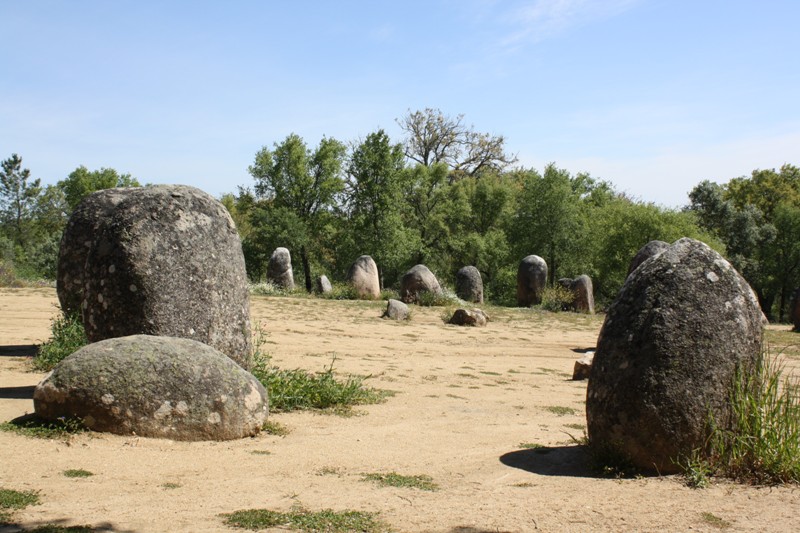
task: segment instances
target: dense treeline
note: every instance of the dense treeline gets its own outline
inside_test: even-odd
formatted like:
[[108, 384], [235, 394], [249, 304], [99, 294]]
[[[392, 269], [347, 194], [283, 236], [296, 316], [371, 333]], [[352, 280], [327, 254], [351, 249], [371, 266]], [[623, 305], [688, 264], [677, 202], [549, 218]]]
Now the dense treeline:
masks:
[[[494, 303], [514, 305], [516, 267], [521, 257], [540, 254], [548, 263], [550, 284], [562, 277], [592, 276], [598, 302], [610, 302], [624, 281], [630, 259], [641, 246], [653, 239], [671, 242], [685, 235], [701, 239], [728, 257], [753, 286], [768, 317], [783, 320], [793, 288], [800, 285], [800, 170], [788, 164], [777, 170], [759, 170], [721, 185], [704, 180], [691, 191], [689, 206], [672, 210], [633, 199], [615, 190], [612, 184], [582, 173], [574, 175], [552, 163], [540, 170], [515, 167], [516, 158], [505, 151], [505, 138], [477, 132], [464, 124], [463, 116], [450, 117], [434, 109], [410, 112], [398, 122], [406, 137], [396, 143], [382, 129], [350, 144], [324, 137], [317, 146], [309, 146], [295, 133], [258, 151], [248, 169], [254, 182], [220, 198], [235, 220], [241, 236], [249, 275], [254, 282], [264, 279], [268, 258], [278, 245], [291, 249], [298, 284], [311, 291], [313, 278], [321, 274], [340, 281], [355, 258], [369, 253], [379, 265], [382, 287], [395, 287], [402, 273], [415, 264], [424, 263], [446, 284], [452, 284], [457, 269], [474, 264], [483, 275], [487, 298]], [[40, 187], [15, 155], [4, 162], [0, 182], [1, 217], [0, 250], [6, 272], [12, 264], [23, 277], [53, 277], [58, 239], [69, 212], [85, 194], [107, 187], [139, 185], [135, 179], [107, 168], [92, 172], [82, 166], [54, 186]]]

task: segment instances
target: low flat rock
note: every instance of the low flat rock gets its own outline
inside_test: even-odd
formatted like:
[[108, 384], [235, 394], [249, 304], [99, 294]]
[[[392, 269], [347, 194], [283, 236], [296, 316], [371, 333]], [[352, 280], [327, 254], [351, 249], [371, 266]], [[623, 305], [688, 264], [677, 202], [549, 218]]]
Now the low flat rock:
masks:
[[257, 379], [219, 351], [200, 342], [182, 338], [136, 335], [105, 340], [85, 346], [66, 358], [34, 390], [34, 405], [36, 414], [47, 421], [65, 417], [78, 417], [89, 428], [96, 431], [186, 441], [227, 440], [251, 436], [259, 432], [269, 414], [267, 392]]
[[488, 321], [488, 315], [483, 311], [479, 309], [474, 309], [470, 310], [464, 309], [457, 309], [449, 321], [449, 324], [464, 326], [471, 326], [482, 327], [486, 325]]

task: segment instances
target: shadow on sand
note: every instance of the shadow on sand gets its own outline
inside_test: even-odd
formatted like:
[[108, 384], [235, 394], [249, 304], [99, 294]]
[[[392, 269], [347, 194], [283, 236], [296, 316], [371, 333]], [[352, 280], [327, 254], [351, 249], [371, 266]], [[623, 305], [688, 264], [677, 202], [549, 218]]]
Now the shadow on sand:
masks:
[[553, 476], [580, 477], [600, 477], [590, 468], [588, 451], [586, 445], [574, 445], [518, 450], [501, 455], [500, 460], [504, 465], [540, 475]]
[[135, 533], [135, 530], [117, 528], [110, 523], [102, 523], [92, 526], [88, 525], [72, 526], [64, 525], [70, 520], [65, 518], [47, 521], [14, 522], [0, 522], [0, 533], [8, 533], [34, 530], [35, 531], [57, 531], [65, 533], [104, 532]]
[[0, 356], [11, 357], [34, 357], [38, 352], [39, 345], [0, 345]]
[[30, 386], [4, 387], [0, 387], [0, 399], [33, 399], [35, 385]]

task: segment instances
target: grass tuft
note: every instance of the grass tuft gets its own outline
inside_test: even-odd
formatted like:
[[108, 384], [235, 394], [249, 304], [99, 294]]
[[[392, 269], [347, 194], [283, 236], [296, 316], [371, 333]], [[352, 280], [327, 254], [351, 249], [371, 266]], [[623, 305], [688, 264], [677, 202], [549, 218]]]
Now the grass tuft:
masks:
[[711, 431], [708, 450], [704, 455], [696, 454], [687, 464], [687, 472], [700, 469], [712, 474], [731, 478], [743, 482], [762, 484], [791, 483], [800, 483], [800, 387], [795, 379], [783, 375], [784, 368], [764, 353], [749, 372], [742, 370], [738, 371], [730, 394], [731, 414], [731, 423], [723, 426], [711, 417], [710, 422]]
[[38, 505], [40, 502], [38, 491], [19, 491], [11, 489], [6, 489], [0, 488], [0, 526], [12, 519], [12, 512], [23, 509], [31, 505]]
[[0, 431], [6, 431], [29, 437], [45, 439], [62, 439], [69, 440], [73, 435], [86, 431], [80, 420], [75, 419], [61, 418], [56, 421], [46, 421], [34, 415], [26, 415], [0, 424]]
[[51, 338], [40, 346], [37, 354], [32, 363], [34, 369], [40, 371], [50, 371], [65, 358], [89, 343], [79, 313], [65, 314], [53, 320], [51, 327]]
[[72, 478], [86, 478], [95, 475], [91, 472], [83, 469], [69, 469], [62, 472], [65, 477]]
[[559, 416], [572, 415], [576, 414], [576, 410], [570, 407], [562, 406], [547, 406], [546, 409], [548, 411]]
[[312, 373], [300, 369], [286, 370], [272, 366], [269, 356], [256, 353], [252, 374], [264, 385], [268, 392], [271, 410], [277, 412], [307, 409], [327, 410], [346, 414], [351, 406], [382, 403], [391, 393], [363, 386], [364, 377], [350, 375], [343, 379], [338, 379], [333, 370], [335, 359], [322, 372]]
[[388, 487], [414, 488], [427, 491], [437, 491], [439, 487], [430, 476], [424, 475], [403, 475], [393, 472], [388, 473], [371, 473], [363, 475], [363, 480], [375, 482], [381, 486]]
[[391, 531], [387, 525], [376, 518], [376, 514], [350, 510], [344, 511], [335, 511], [328, 509], [316, 512], [312, 512], [304, 509], [294, 509], [289, 512], [285, 513], [263, 509], [249, 509], [221, 515], [226, 525], [243, 529], [256, 530], [278, 527], [285, 527], [306, 532], [347, 533], [355, 532], [372, 533], [379, 533]]

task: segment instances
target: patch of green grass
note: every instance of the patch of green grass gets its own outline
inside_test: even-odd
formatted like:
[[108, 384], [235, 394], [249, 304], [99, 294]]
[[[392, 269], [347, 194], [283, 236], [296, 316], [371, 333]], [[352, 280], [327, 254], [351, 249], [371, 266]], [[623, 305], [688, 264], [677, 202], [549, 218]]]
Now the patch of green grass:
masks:
[[50, 371], [62, 360], [80, 348], [88, 344], [88, 342], [79, 312], [63, 315], [53, 320], [51, 327], [52, 334], [50, 339], [39, 347], [39, 351], [32, 362], [33, 368], [40, 371]]
[[792, 357], [800, 356], [800, 332], [792, 330], [780, 329], [773, 329], [771, 328], [764, 331], [764, 340], [768, 345], [771, 353], [784, 355]]
[[480, 371], [481, 374], [495, 376], [500, 376], [501, 374], [497, 372], [489, 371]]
[[254, 455], [271, 455], [272, 452], [268, 450], [252, 450], [250, 453]]
[[719, 529], [727, 529], [731, 527], [731, 522], [725, 520], [709, 512], [701, 512], [701, 518], [706, 524], [710, 525]]
[[711, 432], [709, 450], [703, 459], [707, 462], [707, 467], [712, 473], [745, 482], [758, 483], [800, 483], [800, 386], [796, 380], [783, 375], [783, 368], [765, 353], [758, 359], [754, 368], [749, 371], [742, 370], [738, 372], [730, 395], [730, 402], [732, 414], [730, 426], [722, 426], [714, 420], [710, 420]]
[[428, 491], [435, 491], [439, 489], [438, 485], [434, 483], [432, 477], [425, 475], [404, 475], [393, 472], [388, 473], [371, 473], [363, 475], [363, 480], [375, 482], [381, 486], [388, 487], [413, 488]]
[[290, 429], [286, 426], [277, 422], [267, 420], [262, 427], [263, 432], [270, 435], [281, 436], [281, 437], [290, 434]]
[[551, 453], [552, 449], [544, 445], [537, 443], [522, 442], [517, 446], [521, 449], [529, 449], [534, 450], [535, 453], [540, 454], [544, 454]]
[[75, 419], [59, 419], [56, 421], [46, 421], [33, 415], [26, 415], [10, 421], [0, 424], [0, 431], [6, 431], [29, 437], [45, 439], [69, 439], [76, 434], [87, 430], [80, 421]]
[[532, 483], [528, 482], [523, 482], [519, 483], [513, 484], [514, 487], [523, 488], [527, 488], [535, 486]]
[[[349, 408], [356, 405], [374, 404], [383, 402], [390, 396], [390, 392], [363, 386], [364, 377], [350, 375], [340, 380], [334, 373], [335, 354], [330, 365], [321, 372], [311, 373], [300, 369], [286, 370], [275, 367], [271, 363], [270, 356], [256, 349], [254, 356], [254, 364], [251, 372], [264, 386], [268, 392], [271, 411], [282, 412], [307, 409], [327, 410], [341, 414], [346, 414]], [[257, 339], [254, 344], [259, 344]]]
[[19, 491], [11, 489], [4, 489], [0, 488], [0, 525], [11, 520], [14, 511], [20, 510], [32, 505], [38, 505], [40, 502], [38, 491]]
[[568, 423], [570, 424], [565, 424], [564, 427], [577, 430], [585, 430], [586, 428], [587, 427], [583, 424], [575, 423]]
[[30, 490], [26, 491], [19, 491], [11, 489], [0, 489], [0, 510], [19, 510], [32, 505], [38, 505], [40, 500], [38, 491], [34, 491]]
[[179, 483], [171, 482], [166, 482], [161, 485], [162, 488], [167, 489], [175, 489], [180, 488], [183, 486]]
[[335, 475], [339, 476], [342, 475], [342, 469], [338, 467], [333, 467], [327, 466], [315, 471], [316, 475], [324, 476], [325, 475]]
[[243, 529], [256, 530], [278, 527], [285, 527], [306, 532], [347, 533], [357, 532], [368, 533], [379, 533], [391, 531], [388, 525], [378, 520], [376, 513], [370, 513], [350, 510], [344, 511], [335, 511], [328, 509], [314, 512], [303, 509], [295, 509], [286, 513], [262, 509], [249, 509], [221, 515], [226, 525]]
[[62, 472], [65, 477], [72, 478], [86, 478], [95, 475], [91, 472], [83, 469], [69, 469]]
[[544, 408], [550, 412], [559, 416], [572, 415], [576, 414], [576, 410], [572, 408], [564, 406], [548, 406]]

